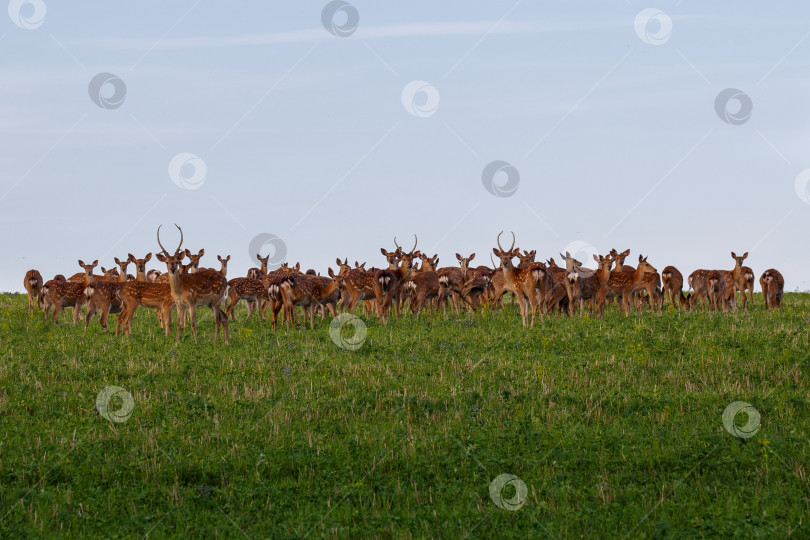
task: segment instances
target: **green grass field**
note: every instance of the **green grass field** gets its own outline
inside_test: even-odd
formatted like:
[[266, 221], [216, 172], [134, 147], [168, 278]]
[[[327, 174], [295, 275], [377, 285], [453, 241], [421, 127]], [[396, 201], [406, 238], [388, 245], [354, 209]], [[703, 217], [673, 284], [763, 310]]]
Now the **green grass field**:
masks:
[[[0, 532], [10, 537], [174, 537], [591, 538], [810, 537], [810, 351], [810, 294], [787, 293], [781, 311], [767, 312], [757, 294], [755, 308], [731, 313], [633, 312], [628, 319], [612, 308], [603, 320], [553, 317], [531, 330], [522, 329], [516, 305], [494, 314], [392, 319], [386, 328], [370, 317], [365, 341], [357, 351], [341, 349], [329, 337], [329, 320], [317, 319], [315, 330], [277, 331], [240, 311], [230, 326], [231, 345], [214, 342], [211, 311], [201, 311], [199, 346], [186, 330], [180, 343], [164, 336], [153, 311], [138, 310], [131, 338], [104, 335], [96, 317], [85, 337], [64, 312], [61, 327], [45, 321], [40, 310], [29, 316], [23, 295], [0, 296]], [[99, 392], [113, 384], [131, 392], [134, 406], [127, 421], [112, 422], [94, 410]], [[723, 428], [723, 410], [736, 400], [750, 403], [762, 416], [758, 431], [746, 439]], [[503, 473], [519, 477], [499, 493], [517, 509], [501, 509], [490, 496], [491, 482]], [[749, 417], [740, 412], [734, 425], [743, 426]], [[114, 397], [109, 409], [118, 409], [123, 401]]]

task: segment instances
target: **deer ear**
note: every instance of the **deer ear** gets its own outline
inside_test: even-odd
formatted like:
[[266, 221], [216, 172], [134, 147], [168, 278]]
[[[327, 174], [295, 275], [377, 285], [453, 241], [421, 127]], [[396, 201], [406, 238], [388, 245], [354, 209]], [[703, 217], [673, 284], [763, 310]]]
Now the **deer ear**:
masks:
[[638, 259], [640, 264], [641, 261], [642, 262], [643, 259], [641, 255], [640, 254]]
[[339, 267], [341, 264], [341, 262], [339, 258], [336, 258], [336, 262]]
[[166, 260], [165, 256], [161, 253], [157, 253], [156, 255], [157, 259], [161, 261], [162, 262], [166, 262]]
[[458, 253], [455, 254], [458, 261], [461, 261], [462, 259], [461, 255]]
[[298, 262], [297, 264], [296, 262], [295, 269], [296, 271], [300, 270], [300, 262]]
[[413, 255], [413, 256], [419, 258], [417, 257], [421, 257], [421, 251], [416, 251]]
[[499, 252], [497, 248], [492, 248], [494, 253], [496, 256], [500, 256]]
[[388, 253], [384, 248], [380, 248], [381, 253], [385, 256], [389, 255], [388, 254]]
[[221, 256], [217, 255], [217, 258], [221, 263], [222, 261], [223, 260]]
[[594, 254], [593, 256], [592, 254], [593, 259], [597, 262], [600, 262], [601, 258], [601, 256], [597, 257], [598, 256]]
[[469, 258], [469, 260], [473, 260], [475, 257], [475, 253], [472, 253]]
[[198, 254], [199, 257], [202, 257], [204, 255], [205, 251], [204, 249], [201, 249]]
[[745, 252], [743, 256], [742, 255], [742, 259], [743, 257], [744, 259], [748, 257], [748, 252]]
[[116, 257], [114, 257], [114, 259], [116, 263], [116, 264], [120, 265], [122, 264], [120, 260]]
[[229, 255], [226, 257], [226, 261], [229, 261], [231, 259], [231, 255]]
[[[145, 262], [149, 262], [147, 261], [151, 260], [152, 254], [150, 251], [144, 259]], [[134, 258], [133, 259], [134, 261]]]
[[736, 260], [737, 257], [735, 253], [735, 252], [732, 251], [731, 254], [732, 258], [735, 258]]
[[330, 266], [328, 269], [328, 275], [332, 278], [334, 278], [334, 273]]

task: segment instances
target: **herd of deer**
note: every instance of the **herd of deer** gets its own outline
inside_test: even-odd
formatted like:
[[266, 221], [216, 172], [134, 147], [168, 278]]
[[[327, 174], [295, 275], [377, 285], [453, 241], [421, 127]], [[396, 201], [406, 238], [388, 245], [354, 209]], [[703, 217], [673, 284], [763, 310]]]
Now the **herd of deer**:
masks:
[[[474, 311], [484, 304], [496, 308], [505, 294], [513, 293], [518, 302], [523, 326], [533, 326], [538, 311], [542, 322], [548, 312], [573, 313], [578, 303], [582, 317], [587, 304], [592, 314], [602, 316], [606, 304], [615, 300], [624, 313], [646, 306], [660, 311], [666, 299], [678, 309], [691, 310], [701, 306], [727, 311], [736, 308], [737, 291], [742, 292], [742, 308], [747, 304], [746, 291], [753, 305], [754, 273], [742, 263], [749, 254], [730, 253], [736, 264], [732, 270], [696, 270], [687, 278], [691, 293], [683, 293], [683, 274], [671, 265], [660, 273], [640, 254], [637, 268], [623, 264], [630, 251], [618, 252], [614, 249], [606, 256], [593, 256], [597, 269], [589, 269], [567, 252], [561, 256], [566, 266], [560, 268], [552, 258], [544, 263], [535, 261], [536, 252], [516, 249], [514, 232], [509, 250], [501, 246], [499, 233], [493, 252], [501, 262], [496, 269], [485, 266], [469, 267], [476, 254], [465, 257], [455, 254], [460, 266], [438, 268], [439, 258], [416, 251], [417, 237], [411, 251], [405, 251], [394, 239], [395, 251], [380, 248], [388, 263], [388, 269], [365, 268], [365, 263], [350, 267], [347, 259], [337, 259], [338, 272], [328, 269], [328, 277], [318, 275], [313, 269], [300, 273], [300, 263], [268, 272], [268, 258], [257, 255], [262, 267], [249, 269], [247, 277], [226, 278], [229, 257], [218, 256], [221, 269], [199, 268], [204, 249], [195, 254], [182, 249], [183, 231], [179, 226], [180, 242], [172, 255], [163, 246], [157, 231], [157, 240], [161, 250], [155, 257], [167, 265], [166, 273], [145, 269], [152, 253], [139, 260], [131, 254], [124, 261], [114, 258], [119, 269], [102, 269], [103, 275], [94, 275], [98, 261], [88, 264], [78, 261], [83, 270], [67, 279], [61, 274], [45, 283], [37, 270], [28, 271], [23, 282], [28, 293], [29, 313], [38, 305], [48, 318], [51, 307], [55, 324], [63, 307], [73, 307], [73, 322], [77, 324], [81, 308], [86, 303], [85, 332], [93, 315], [98, 311], [102, 327], [107, 331], [107, 315], [118, 312], [116, 331], [131, 334], [133, 313], [140, 306], [156, 309], [161, 326], [169, 336], [172, 308], [178, 308], [177, 341], [187, 318], [197, 341], [196, 308], [210, 306], [215, 317], [215, 342], [221, 326], [228, 344], [228, 323], [240, 299], [247, 302], [249, 318], [258, 309], [262, 320], [270, 307], [274, 329], [280, 312], [284, 323], [297, 325], [297, 306], [302, 307], [313, 328], [315, 312], [337, 314], [338, 304], [342, 311], [352, 310], [361, 300], [365, 311], [374, 311], [384, 325], [392, 308], [397, 316], [406, 302], [416, 316], [427, 307], [436, 312], [450, 305], [458, 313], [462, 307]], [[766, 308], [780, 308], [785, 280], [776, 269], [768, 269], [759, 277]], [[127, 274], [128, 264], [135, 264], [136, 276]]]

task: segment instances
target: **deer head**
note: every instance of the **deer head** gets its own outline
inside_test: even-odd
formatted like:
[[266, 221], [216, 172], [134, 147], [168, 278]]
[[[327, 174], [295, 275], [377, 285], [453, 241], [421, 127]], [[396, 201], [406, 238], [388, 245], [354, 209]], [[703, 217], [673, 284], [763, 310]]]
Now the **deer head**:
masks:
[[462, 273], [462, 280], [466, 281], [468, 276], [469, 262], [475, 258], [475, 253], [473, 253], [468, 257], [463, 257], [458, 253], [456, 253], [456, 257], [460, 264], [461, 269]]
[[182, 228], [175, 224], [180, 232], [180, 242], [174, 253], [170, 255], [160, 241], [159, 232], [162, 225], [158, 227], [157, 234], [157, 240], [162, 251], [156, 255], [159, 260], [167, 264], [167, 270], [170, 276], [178, 276], [182, 271], [182, 266], [181, 262], [186, 253], [180, 251], [183, 241], [183, 235]]
[[500, 258], [500, 265], [504, 270], [513, 269], [512, 259], [520, 253], [519, 249], [515, 249], [514, 246], [516, 239], [513, 231], [512, 234], [513, 240], [509, 250], [504, 250], [500, 243], [500, 237], [503, 232], [502, 230], [498, 235], [497, 240], [498, 248], [493, 248], [493, 253]]

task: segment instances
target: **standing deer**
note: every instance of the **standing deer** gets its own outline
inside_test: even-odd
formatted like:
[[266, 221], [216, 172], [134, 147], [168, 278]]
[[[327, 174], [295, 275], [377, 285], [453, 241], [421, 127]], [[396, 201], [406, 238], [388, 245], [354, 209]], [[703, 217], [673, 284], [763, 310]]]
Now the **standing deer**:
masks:
[[[267, 289], [261, 280], [257, 279], [240, 277], [231, 279], [228, 284], [226, 295], [228, 297], [229, 303], [225, 311], [229, 315], [231, 319], [235, 319], [234, 311], [236, 306], [240, 300], [246, 300], [248, 311], [248, 319], [252, 314], [267, 298]], [[263, 320], [263, 311], [259, 309], [260, 320]]]
[[[743, 262], [748, 256], [748, 252], [745, 252], [742, 256], [738, 256], [733, 252], [730, 253], [735, 262], [735, 267], [729, 271], [720, 271], [725, 281], [724, 286], [725, 300], [732, 308], [736, 308], [736, 296], [737, 286], [743, 277]], [[742, 296], [745, 296], [744, 291]]]
[[419, 256], [420, 252], [415, 250], [418, 243], [418, 238], [415, 234], [415, 242], [413, 248], [407, 253], [394, 241], [397, 251], [389, 252], [381, 247], [381, 252], [389, 262], [389, 269], [375, 271], [373, 285], [378, 314], [383, 325], [387, 324], [388, 312], [392, 303], [394, 303], [395, 315], [399, 316], [399, 301], [401, 294], [401, 289], [400, 285], [410, 277], [413, 265], [413, 259]]
[[635, 271], [631, 273], [620, 270], [615, 270], [610, 273], [606, 282], [600, 290], [597, 296], [597, 306], [601, 309], [602, 304], [609, 293], [613, 293], [614, 296], [620, 297], [622, 306], [626, 317], [629, 316], [630, 305], [633, 303], [633, 293], [644, 288], [644, 275], [658, 271], [647, 262], [647, 257], [643, 257], [639, 254], [639, 264]]
[[124, 283], [117, 294], [122, 304], [122, 310], [116, 321], [116, 337], [121, 327], [127, 335], [131, 334], [132, 326], [131, 322], [137, 307], [142, 306], [149, 308], [154, 308], [158, 311], [159, 319], [165, 331], [165, 336], [169, 336], [171, 324], [171, 310], [176, 306], [168, 283], [157, 283], [136, 280]]
[[683, 275], [675, 266], [666, 266], [661, 273], [661, 277], [663, 285], [663, 293], [665, 298], [668, 297], [672, 305], [679, 309], [683, 309], [687, 307], [687, 300], [683, 293]]
[[784, 285], [784, 279], [782, 275], [778, 270], [772, 268], [765, 271], [761, 276], [759, 281], [763, 292], [763, 296], [765, 303], [766, 309], [777, 309], [781, 308], [781, 303], [783, 295]]
[[40, 289], [43, 287], [43, 279], [39, 271], [32, 269], [26, 272], [24, 280], [24, 285], [28, 298], [28, 308], [29, 314], [33, 313], [35, 301], [38, 301]]
[[723, 309], [723, 311], [728, 311], [729, 302], [726, 291], [726, 276], [717, 270], [712, 270], [707, 277], [707, 295], [710, 309], [715, 310]]
[[87, 312], [85, 318], [84, 333], [86, 334], [89, 323], [96, 311], [100, 311], [100, 323], [105, 332], [109, 332], [107, 325], [107, 318], [110, 313], [116, 314], [122, 312], [122, 303], [118, 293], [127, 281], [126, 267], [130, 260], [120, 261], [116, 257], [116, 261], [121, 267], [121, 272], [117, 281], [106, 281], [96, 280], [92, 274], [92, 265], [87, 268], [84, 293], [87, 300]]
[[[172, 256], [160, 242], [159, 235], [160, 226], [158, 227], [157, 236], [158, 243], [162, 251], [156, 255], [161, 262], [166, 263], [171, 293], [178, 310], [178, 321], [176, 337], [176, 341], [180, 341], [180, 323], [183, 319], [185, 312], [189, 311], [192, 330], [196, 344], [197, 342], [196, 311], [197, 306], [209, 306], [212, 310], [215, 321], [215, 329], [214, 340], [216, 342], [221, 324], [223, 327], [225, 344], [228, 344], [228, 322], [227, 318], [220, 308], [227, 285], [227, 280], [219, 272], [200, 272], [181, 274], [181, 265], [182, 255], [180, 251], [183, 241], [183, 230], [175, 224], [180, 232], [180, 243]], [[201, 250], [198, 256], [197, 263], [205, 250]], [[187, 249], [186, 255], [190, 255]]]
[[248, 278], [257, 279], [262, 279], [262, 277], [268, 274], [268, 263], [270, 255], [262, 257], [260, 253], [255, 255], [261, 264], [261, 268], [254, 267], [249, 269], [247, 275]]
[[753, 270], [747, 266], [743, 266], [742, 269], [740, 278], [737, 285], [737, 289], [742, 292], [742, 307], [745, 308], [747, 303], [746, 292], [747, 291], [750, 298], [751, 305], [753, 306], [753, 297], [755, 278]]
[[[497, 237], [498, 248], [493, 248], [493, 252], [500, 260], [500, 267], [503, 271], [504, 278], [512, 290], [516, 294], [521, 314], [522, 322], [524, 328], [528, 326], [533, 327], [535, 318], [534, 313], [536, 309], [536, 283], [530, 267], [515, 268], [511, 260], [520, 254], [520, 250], [513, 248], [516, 240], [513, 232], [513, 243], [508, 250], [504, 250], [500, 243], [499, 238], [503, 231]], [[541, 323], [544, 323], [544, 314], [540, 309]], [[529, 317], [531, 313], [531, 324], [529, 324]]]

